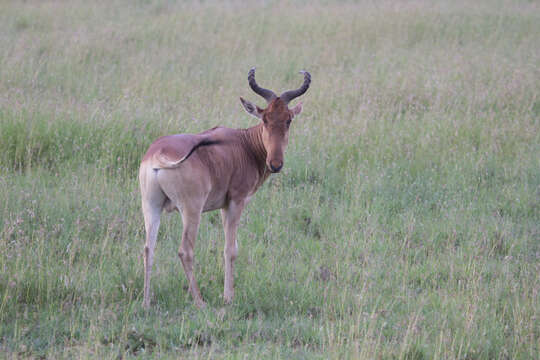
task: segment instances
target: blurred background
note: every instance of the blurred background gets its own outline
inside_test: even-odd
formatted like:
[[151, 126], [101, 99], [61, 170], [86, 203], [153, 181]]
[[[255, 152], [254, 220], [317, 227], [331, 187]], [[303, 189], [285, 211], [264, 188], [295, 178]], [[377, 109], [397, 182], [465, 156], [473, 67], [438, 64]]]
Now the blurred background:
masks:
[[[32, 1], [0, 3], [0, 347], [8, 357], [76, 358], [161, 357], [254, 358], [371, 358], [398, 359], [457, 358], [478, 359], [535, 358], [539, 353], [540, 227], [540, 9], [537, 1], [250, 1], [140, 1]], [[139, 161], [153, 139], [166, 134], [202, 131], [217, 125], [241, 129], [257, 124], [240, 106], [239, 95], [261, 105], [265, 103], [247, 85], [247, 71], [257, 66], [257, 83], [278, 93], [301, 85], [300, 69], [311, 72], [313, 83], [301, 100], [305, 111], [293, 121], [283, 172], [267, 180], [245, 212], [240, 229], [235, 304], [223, 308], [222, 228], [218, 213], [204, 215], [196, 249], [196, 271], [203, 296], [210, 306], [205, 312], [194, 309], [176, 252], [180, 243], [181, 223], [179, 215], [164, 216], [158, 242], [152, 311], [146, 313], [141, 309], [143, 226], [137, 179]]]

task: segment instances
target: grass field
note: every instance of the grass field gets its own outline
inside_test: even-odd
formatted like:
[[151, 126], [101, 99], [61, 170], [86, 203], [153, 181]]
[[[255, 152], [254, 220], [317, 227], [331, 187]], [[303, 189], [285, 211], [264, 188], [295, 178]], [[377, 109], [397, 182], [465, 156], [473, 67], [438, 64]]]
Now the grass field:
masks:
[[[539, 359], [540, 350], [540, 4], [536, 1], [345, 1], [173, 2], [173, 1], [40, 1], [0, 2], [0, 353], [7, 358], [136, 358], [433, 359]], [[234, 128], [254, 126], [255, 120], [243, 112], [238, 96], [265, 104], [247, 85], [247, 71], [256, 65], [258, 83], [279, 92], [301, 85], [300, 69], [310, 70], [314, 82], [303, 98], [304, 111], [293, 123], [283, 173], [271, 177], [248, 206], [239, 229], [239, 255], [236, 268], [236, 297], [232, 306], [223, 305], [223, 233], [218, 212], [204, 214], [196, 247], [196, 273], [208, 309], [195, 309], [177, 253], [182, 227], [179, 214], [163, 215], [152, 282], [153, 306], [147, 313], [142, 308], [144, 230], [137, 179], [138, 163], [149, 144], [161, 134], [199, 132], [218, 124]]]

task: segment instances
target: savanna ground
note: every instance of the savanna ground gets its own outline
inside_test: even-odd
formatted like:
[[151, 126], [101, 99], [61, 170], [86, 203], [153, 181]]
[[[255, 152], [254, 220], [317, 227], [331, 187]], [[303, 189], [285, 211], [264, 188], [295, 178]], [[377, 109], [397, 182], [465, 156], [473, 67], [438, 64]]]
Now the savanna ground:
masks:
[[[540, 355], [540, 6], [535, 1], [418, 1], [347, 2], [321, 1], [200, 2], [138, 1], [89, 2], [0, 2], [0, 349], [3, 357], [70, 358], [228, 358], [535, 359]], [[256, 122], [242, 111], [238, 96], [265, 104], [247, 85], [247, 71], [256, 65], [259, 84], [279, 92], [301, 85], [300, 69], [310, 70], [314, 82], [303, 98], [304, 111], [293, 123], [283, 173], [271, 177], [247, 207], [239, 233], [240, 252], [236, 269], [236, 297], [232, 306], [223, 306], [223, 235], [218, 212], [204, 214], [196, 247], [196, 272], [208, 309], [196, 310], [187, 291], [187, 284], [177, 255], [182, 225], [178, 214], [164, 215], [158, 242], [151, 311], [142, 310], [142, 252], [144, 237], [137, 178], [138, 161], [152, 140], [163, 134], [201, 131], [213, 126], [248, 127]]]

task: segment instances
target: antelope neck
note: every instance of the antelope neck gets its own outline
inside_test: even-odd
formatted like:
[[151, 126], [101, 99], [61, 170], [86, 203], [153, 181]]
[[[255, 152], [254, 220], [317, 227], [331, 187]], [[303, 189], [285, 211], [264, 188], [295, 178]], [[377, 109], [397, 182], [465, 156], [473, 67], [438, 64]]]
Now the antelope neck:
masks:
[[246, 129], [242, 132], [242, 137], [243, 143], [247, 150], [253, 157], [257, 164], [259, 168], [259, 172], [262, 174], [267, 171], [266, 161], [267, 153], [262, 140], [262, 133], [263, 127], [262, 123], [253, 127]]

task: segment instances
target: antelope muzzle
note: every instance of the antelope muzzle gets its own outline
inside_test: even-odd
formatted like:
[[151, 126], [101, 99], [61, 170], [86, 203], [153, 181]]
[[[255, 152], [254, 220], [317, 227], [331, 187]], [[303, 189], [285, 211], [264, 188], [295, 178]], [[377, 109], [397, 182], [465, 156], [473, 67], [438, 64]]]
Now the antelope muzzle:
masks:
[[272, 173], [276, 173], [280, 172], [283, 166], [283, 162], [282, 160], [278, 160], [274, 159], [269, 161], [269, 167]]

